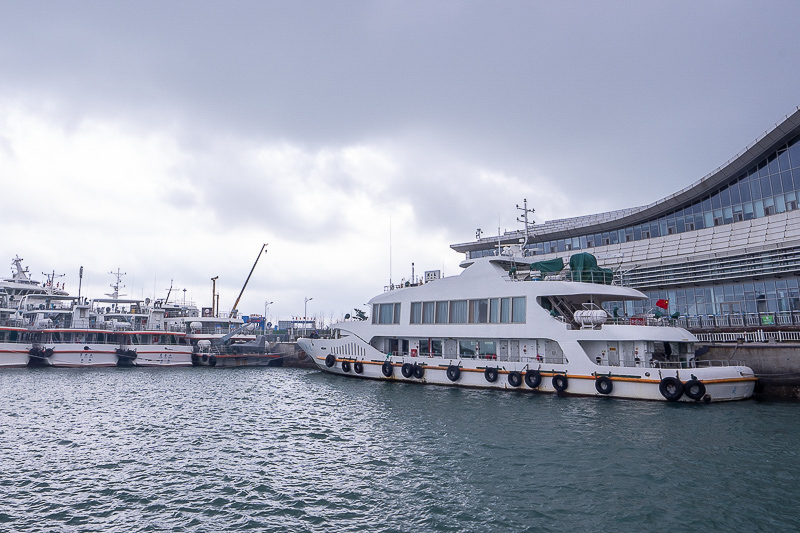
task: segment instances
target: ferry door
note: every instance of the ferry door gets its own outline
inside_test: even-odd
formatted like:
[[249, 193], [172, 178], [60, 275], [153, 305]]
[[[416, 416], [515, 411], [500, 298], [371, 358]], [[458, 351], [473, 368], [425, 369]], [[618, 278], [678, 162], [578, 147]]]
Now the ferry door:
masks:
[[510, 340], [509, 343], [509, 361], [520, 361], [519, 340]]
[[409, 353], [409, 342], [407, 339], [403, 339], [401, 345], [402, 343], [402, 351], [401, 355], [406, 357]]
[[500, 340], [498, 344], [498, 360], [502, 360], [507, 361], [509, 356], [509, 340]]
[[621, 342], [621, 355], [623, 363], [623, 366], [630, 367], [636, 366], [635, 362], [634, 351], [634, 343], [629, 341], [627, 342]]
[[620, 366], [620, 359], [618, 342], [607, 342], [607, 354], [608, 362], [609, 366]]
[[456, 359], [458, 354], [458, 342], [454, 339], [444, 339], [443, 353], [444, 357], [450, 359]]
[[387, 339], [388, 341], [388, 350], [387, 350], [390, 355], [397, 355], [397, 354], [399, 350], [399, 344], [398, 339]]

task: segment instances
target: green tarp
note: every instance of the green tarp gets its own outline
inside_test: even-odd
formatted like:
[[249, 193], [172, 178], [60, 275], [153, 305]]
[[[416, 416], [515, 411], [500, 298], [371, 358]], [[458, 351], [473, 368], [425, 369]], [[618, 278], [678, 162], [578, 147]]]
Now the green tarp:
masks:
[[571, 256], [570, 261], [571, 277], [572, 281], [578, 281], [594, 283], [611, 284], [613, 277], [613, 270], [598, 267], [596, 258], [592, 254], [586, 253], [579, 253]]
[[560, 272], [564, 267], [564, 263], [562, 258], [557, 258], [555, 259], [547, 260], [534, 263], [530, 265], [531, 270], [536, 270], [540, 271], [544, 273], [551, 273]]

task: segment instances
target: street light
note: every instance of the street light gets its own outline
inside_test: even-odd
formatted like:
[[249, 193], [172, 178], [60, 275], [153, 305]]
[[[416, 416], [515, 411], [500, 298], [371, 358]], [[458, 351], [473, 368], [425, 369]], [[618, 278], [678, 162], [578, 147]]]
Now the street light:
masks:
[[313, 296], [312, 298], [305, 297], [304, 310], [304, 333], [305, 333], [307, 322], [307, 303], [312, 300], [313, 300]]
[[263, 325], [264, 332], [266, 335], [267, 324], [266, 326], [268, 319], [268, 309], [269, 305], [273, 304], [275, 302], [268, 301], [266, 302], [265, 303], [265, 310], [264, 314]]

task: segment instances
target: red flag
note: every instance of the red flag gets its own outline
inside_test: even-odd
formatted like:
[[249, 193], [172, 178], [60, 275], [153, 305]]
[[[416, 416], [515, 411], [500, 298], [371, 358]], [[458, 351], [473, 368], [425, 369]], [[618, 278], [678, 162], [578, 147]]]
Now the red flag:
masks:
[[669, 300], [661, 299], [660, 299], [656, 302], [656, 306], [661, 308], [667, 310], [669, 305]]

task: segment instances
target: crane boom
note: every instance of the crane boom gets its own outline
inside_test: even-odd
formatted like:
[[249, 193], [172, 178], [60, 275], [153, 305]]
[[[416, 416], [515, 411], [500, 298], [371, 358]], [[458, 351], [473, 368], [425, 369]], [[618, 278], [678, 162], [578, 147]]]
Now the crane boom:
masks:
[[248, 283], [251, 276], [262, 254], [266, 252], [267, 243], [264, 243], [260, 251], [243, 286], [241, 291], [234, 304], [231, 311], [231, 316], [235, 316], [234, 314], [236, 311], [239, 302]]

